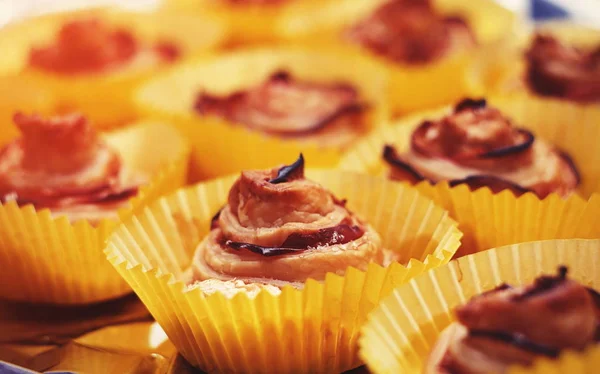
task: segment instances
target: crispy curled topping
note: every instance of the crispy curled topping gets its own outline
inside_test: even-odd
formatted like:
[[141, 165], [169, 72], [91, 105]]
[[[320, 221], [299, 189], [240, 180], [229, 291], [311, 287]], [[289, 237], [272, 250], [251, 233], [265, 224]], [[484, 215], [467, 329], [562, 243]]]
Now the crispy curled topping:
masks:
[[495, 193], [508, 188], [518, 195], [532, 190], [542, 198], [554, 191], [566, 196], [579, 184], [579, 176], [573, 163], [567, 155], [549, 146], [541, 140], [536, 140], [533, 134], [526, 130], [515, 127], [512, 122], [497, 109], [488, 107], [485, 100], [466, 99], [456, 105], [454, 112], [436, 121], [424, 121], [412, 134], [410, 152], [400, 155], [391, 144], [384, 147], [383, 159], [392, 166], [392, 178], [417, 181], [424, 180], [435, 182], [446, 180], [452, 185], [466, 184], [473, 189], [488, 185]]
[[[37, 68], [61, 74], [86, 74], [103, 72], [118, 68], [132, 62], [144, 49], [136, 39], [132, 33], [124, 29], [112, 29], [105, 23], [98, 19], [90, 18], [68, 22], [64, 24], [60, 30], [54, 43], [47, 46], [32, 48], [29, 57], [30, 65]], [[157, 44], [154, 51], [157, 57], [166, 61], [171, 61], [177, 58], [179, 54], [177, 47], [170, 43], [162, 42]]]
[[32, 203], [37, 207], [62, 208], [84, 204], [97, 204], [125, 200], [137, 192], [137, 186], [123, 186], [121, 179], [121, 161], [117, 153], [100, 140], [95, 131], [83, 116], [76, 114], [46, 119], [36, 115], [26, 115], [18, 112], [14, 117], [14, 121], [22, 133], [22, 137], [7, 145], [0, 152], [0, 193], [3, 201], [15, 200], [20, 204]]
[[214, 278], [224, 280], [241, 279], [251, 283], [266, 283], [280, 285], [291, 282], [300, 284], [308, 278], [323, 279], [327, 272], [341, 273], [349, 266], [364, 268], [370, 261], [383, 262], [383, 256], [379, 236], [345, 207], [345, 201], [338, 200], [324, 187], [304, 177], [304, 160], [302, 156], [293, 164], [269, 170], [244, 171], [231, 188], [227, 203], [212, 220], [210, 234], [197, 248], [193, 268], [195, 281]]
[[512, 364], [530, 365], [537, 356], [557, 357], [563, 348], [580, 350], [597, 341], [596, 333], [600, 324], [600, 309], [594, 298], [595, 292], [566, 277], [567, 271], [566, 267], [560, 267], [558, 276], [540, 276], [532, 285], [514, 288], [507, 285], [476, 297], [455, 311], [459, 323], [448, 330], [448, 334], [439, 344], [445, 344], [446, 348], [445, 353], [439, 361], [439, 373], [457, 373], [502, 372]]
[[585, 50], [564, 44], [554, 37], [547, 35], [537, 34], [534, 39], [526, 55], [528, 64], [527, 71], [527, 80], [532, 89], [539, 95], [560, 97], [571, 100], [583, 102], [596, 101], [600, 100], [600, 45], [592, 50]]
[[301, 136], [317, 132], [342, 120], [352, 119], [364, 110], [364, 106], [359, 103], [359, 95], [355, 88], [349, 85], [340, 83], [332, 84], [298, 81], [284, 71], [279, 71], [270, 76], [268, 80], [262, 84], [244, 91], [235, 92], [225, 97], [218, 97], [202, 92], [198, 95], [195, 104], [195, 110], [202, 115], [215, 115], [260, 131], [280, 136]]
[[429, 1], [423, 0], [392, 0], [379, 7], [375, 12], [345, 32], [348, 39], [392, 60], [412, 64], [421, 64], [437, 60], [454, 51], [471, 48], [476, 44], [474, 35], [464, 20], [458, 17], [445, 17], [438, 14]]

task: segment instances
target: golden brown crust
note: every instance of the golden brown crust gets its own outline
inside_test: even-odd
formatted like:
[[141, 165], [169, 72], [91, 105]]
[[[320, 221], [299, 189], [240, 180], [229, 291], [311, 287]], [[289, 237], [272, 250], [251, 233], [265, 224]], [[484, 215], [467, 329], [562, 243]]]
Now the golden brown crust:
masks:
[[567, 155], [550, 146], [526, 130], [515, 127], [510, 119], [504, 116], [499, 110], [487, 106], [485, 100], [476, 100], [466, 99], [457, 105], [454, 112], [436, 121], [425, 121], [414, 131], [411, 140], [411, 149], [403, 154], [398, 154], [392, 146], [387, 146], [384, 153], [384, 159], [392, 166], [391, 175], [392, 179], [428, 180], [433, 182], [448, 181], [453, 185], [465, 183], [474, 190], [485, 185], [496, 192], [509, 188], [516, 194], [532, 191], [542, 198], [553, 192], [565, 196], [573, 192], [579, 182], [579, 176], [575, 166]]
[[307, 278], [322, 280], [327, 272], [343, 274], [349, 265], [364, 270], [371, 260], [382, 264], [383, 254], [379, 236], [367, 225], [363, 223], [327, 190], [318, 184], [304, 178], [300, 159], [294, 165], [265, 171], [245, 171], [231, 188], [227, 205], [223, 208], [213, 222], [211, 232], [197, 248], [193, 266], [194, 280], [218, 279], [223, 281], [238, 279], [252, 283], [265, 283], [279, 286], [290, 284], [300, 287]]

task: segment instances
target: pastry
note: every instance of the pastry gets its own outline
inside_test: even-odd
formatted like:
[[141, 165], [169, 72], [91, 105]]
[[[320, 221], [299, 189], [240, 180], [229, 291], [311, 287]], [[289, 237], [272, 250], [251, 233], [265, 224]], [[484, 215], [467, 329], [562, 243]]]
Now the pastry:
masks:
[[194, 287], [199, 287], [207, 292], [220, 288], [228, 295], [232, 289], [243, 288], [251, 292], [270, 284], [270, 289], [288, 284], [301, 289], [308, 278], [323, 280], [328, 272], [342, 275], [349, 266], [365, 271], [370, 261], [383, 265], [384, 257], [380, 236], [367, 224], [346, 208], [346, 201], [338, 199], [322, 186], [304, 177], [304, 160], [302, 155], [294, 164], [269, 170], [244, 171], [231, 187], [227, 204], [213, 217], [210, 234], [197, 246], [192, 268]]
[[369, 16], [355, 24], [346, 31], [345, 37], [352, 42], [362, 46], [377, 54], [397, 63], [412, 64], [426, 64], [440, 59], [452, 53], [458, 52], [472, 48], [476, 46], [476, 38], [465, 19], [457, 16], [449, 16], [440, 14], [428, 0], [392, 0], [379, 7]]
[[506, 189], [512, 190], [517, 196], [530, 191], [542, 198], [553, 192], [565, 196], [573, 192], [581, 181], [576, 167], [568, 155], [534, 136], [531, 132], [517, 127], [497, 109], [488, 106], [485, 100], [465, 99], [456, 105], [453, 112], [435, 121], [425, 121], [412, 133], [409, 150], [401, 154], [391, 145], [385, 145], [383, 152], [383, 158], [390, 167], [390, 177], [393, 179], [417, 181], [427, 180], [431, 182], [448, 181], [451, 186], [465, 184], [474, 189], [486, 186], [496, 192]]
[[540, 276], [531, 286], [515, 287], [504, 284], [493, 290], [473, 298], [466, 304], [455, 309], [457, 321], [448, 327], [440, 336], [429, 358], [425, 372], [432, 373], [475, 374], [480, 373], [504, 373], [512, 364], [531, 365], [535, 359], [542, 357], [555, 358], [564, 350], [581, 350], [598, 342], [600, 329], [600, 295], [594, 290], [567, 278], [567, 268], [562, 266], [556, 276]]
[[148, 182], [150, 176], [145, 175], [128, 170], [123, 164], [117, 151], [113, 149], [100, 138], [84, 116], [77, 114], [44, 118], [38, 115], [28, 115], [18, 112], [14, 117], [14, 122], [21, 132], [21, 137], [4, 146], [0, 151], [0, 198], [3, 203], [14, 201], [19, 205], [33, 204], [36, 209], [49, 208], [54, 215], [66, 215], [72, 222], [83, 218], [93, 223], [105, 218], [116, 218], [118, 209], [126, 204], [130, 198], [136, 195], [139, 186]]
[[556, 97], [579, 102], [595, 102], [600, 100], [600, 43], [592, 48], [581, 48], [570, 45], [548, 34], [538, 33], [534, 38], [526, 54], [526, 68], [525, 79], [530, 89], [539, 95], [544, 96]]
[[154, 66], [175, 61], [180, 55], [179, 47], [168, 41], [149, 44], [144, 44], [129, 31], [123, 28], [113, 28], [99, 18], [84, 18], [67, 22], [63, 24], [54, 41], [48, 44], [32, 47], [29, 54], [29, 67], [55, 74], [68, 75], [102, 74], [120, 72], [127, 70], [144, 69]]
[[194, 109], [203, 116], [218, 116], [236, 124], [241, 124], [253, 130], [279, 137], [318, 141], [320, 145], [337, 146], [347, 145], [366, 130], [364, 115], [365, 106], [360, 100], [358, 91], [352, 85], [344, 83], [318, 83], [296, 79], [287, 71], [279, 71], [274, 73], [261, 84], [242, 91], [238, 91], [225, 96], [217, 96], [200, 91], [196, 99]]

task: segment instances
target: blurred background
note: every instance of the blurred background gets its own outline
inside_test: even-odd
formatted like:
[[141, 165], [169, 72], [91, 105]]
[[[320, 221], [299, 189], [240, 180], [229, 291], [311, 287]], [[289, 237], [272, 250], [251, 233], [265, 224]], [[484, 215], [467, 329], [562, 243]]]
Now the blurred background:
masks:
[[[598, 28], [600, 24], [600, 1], [596, 0], [495, 0], [520, 15], [524, 19], [545, 20], [549, 18], [570, 18], [579, 23]], [[116, 5], [123, 7], [137, 9], [151, 9], [158, 4], [159, 0], [0, 0], [0, 26], [12, 21], [25, 17], [63, 10], [87, 7], [98, 5]]]

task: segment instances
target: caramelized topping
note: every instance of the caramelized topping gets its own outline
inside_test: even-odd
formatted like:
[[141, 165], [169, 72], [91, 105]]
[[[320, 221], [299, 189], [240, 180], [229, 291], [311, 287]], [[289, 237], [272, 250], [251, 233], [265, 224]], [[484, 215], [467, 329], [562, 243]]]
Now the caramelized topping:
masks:
[[[104, 23], [96, 18], [73, 21], [64, 24], [60, 30], [54, 44], [42, 47], [34, 48], [30, 51], [29, 62], [31, 66], [61, 74], [88, 74], [108, 71], [130, 63], [142, 48], [132, 33], [124, 29], [116, 29], [112, 30]], [[177, 47], [169, 43], [162, 42], [155, 47], [158, 55], [168, 61], [174, 60], [179, 54]]]
[[202, 115], [215, 115], [236, 123], [240, 123], [260, 131], [281, 136], [299, 136], [316, 132], [340, 119], [360, 113], [364, 110], [364, 106], [360, 104], [357, 91], [351, 86], [344, 84], [326, 84], [298, 81], [284, 71], [273, 74], [265, 83], [245, 91], [236, 92], [224, 97], [216, 97], [203, 92], [198, 95], [195, 105], [195, 110]]
[[222, 1], [229, 4], [233, 6], [246, 6], [250, 5], [267, 6], [272, 6], [284, 4], [292, 1], [294, 0], [220, 0]]
[[469, 27], [464, 20], [458, 17], [445, 17], [437, 13], [429, 1], [423, 0], [392, 0], [381, 6], [371, 15], [348, 30], [347, 37], [353, 41], [366, 47], [377, 53], [395, 61], [413, 64], [427, 63], [438, 59], [455, 50], [469, 48], [475, 45], [475, 39]]
[[527, 79], [530, 86], [536, 93], [546, 96], [553, 96], [583, 102], [595, 101], [600, 100], [600, 46], [590, 50], [584, 50], [564, 44], [551, 36], [537, 34], [527, 54], [528, 67], [527, 72]]

